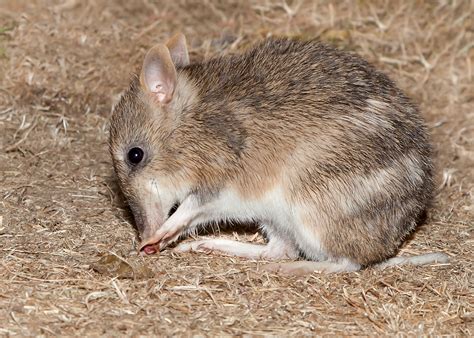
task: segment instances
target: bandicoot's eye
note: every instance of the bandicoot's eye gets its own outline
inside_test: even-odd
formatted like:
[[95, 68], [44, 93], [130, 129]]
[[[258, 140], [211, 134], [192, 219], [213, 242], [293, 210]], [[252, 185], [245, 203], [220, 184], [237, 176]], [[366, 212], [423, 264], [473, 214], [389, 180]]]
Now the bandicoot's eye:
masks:
[[139, 164], [142, 160], [144, 156], [144, 152], [141, 148], [137, 147], [133, 147], [135, 148], [130, 149], [127, 156], [130, 163], [134, 165]]

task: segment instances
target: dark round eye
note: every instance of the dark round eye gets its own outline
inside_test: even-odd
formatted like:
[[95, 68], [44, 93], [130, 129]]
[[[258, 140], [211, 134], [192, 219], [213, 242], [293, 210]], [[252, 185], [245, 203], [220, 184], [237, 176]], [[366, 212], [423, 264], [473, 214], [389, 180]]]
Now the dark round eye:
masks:
[[135, 165], [141, 162], [144, 156], [144, 152], [141, 148], [137, 147], [133, 147], [135, 148], [130, 149], [128, 153], [128, 159], [131, 164]]

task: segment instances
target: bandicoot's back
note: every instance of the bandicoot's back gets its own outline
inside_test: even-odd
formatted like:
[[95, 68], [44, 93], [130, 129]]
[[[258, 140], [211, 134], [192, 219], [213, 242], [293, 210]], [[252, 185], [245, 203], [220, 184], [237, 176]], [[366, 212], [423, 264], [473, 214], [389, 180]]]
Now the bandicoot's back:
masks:
[[[242, 221], [256, 220], [270, 239], [266, 247], [223, 240], [200, 242], [198, 246], [244, 256], [273, 258], [295, 257], [300, 253], [309, 259], [328, 262], [330, 271], [356, 269], [362, 266], [381, 261], [393, 255], [406, 234], [411, 230], [428, 203], [432, 190], [432, 175], [429, 145], [417, 110], [386, 76], [358, 57], [318, 43], [281, 39], [269, 39], [240, 55], [219, 57], [200, 64], [190, 64], [183, 35], [177, 35], [165, 45], [156, 45], [146, 56], [140, 77], [135, 79], [114, 110], [111, 122], [110, 147], [121, 186], [129, 202], [143, 240], [142, 250], [150, 254], [177, 239], [181, 233], [193, 231], [200, 224], [231, 219]], [[191, 245], [181, 245], [182, 250], [197, 249]]]

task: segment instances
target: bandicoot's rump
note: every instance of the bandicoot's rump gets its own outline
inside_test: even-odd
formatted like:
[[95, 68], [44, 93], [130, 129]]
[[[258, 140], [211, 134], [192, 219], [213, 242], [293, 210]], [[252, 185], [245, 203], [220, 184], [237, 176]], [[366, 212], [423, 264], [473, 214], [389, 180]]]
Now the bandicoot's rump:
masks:
[[[347, 271], [382, 262], [394, 255], [403, 239], [414, 227], [430, 200], [433, 191], [431, 153], [424, 125], [417, 109], [392, 81], [359, 57], [316, 42], [285, 39], [267, 39], [241, 55], [217, 57], [202, 63], [190, 64], [184, 36], [179, 33], [166, 43], [155, 46], [146, 54], [140, 77], [135, 77], [115, 108], [111, 119], [110, 148], [119, 182], [133, 212], [142, 240], [141, 250], [148, 254], [154, 253], [204, 224], [229, 220], [257, 221], [269, 240], [265, 246], [220, 239], [209, 239], [177, 245], [176, 251], [210, 250], [251, 258], [277, 259], [305, 257], [308, 261], [277, 267], [287, 271]], [[434, 255], [431, 261], [444, 261], [445, 255]]]

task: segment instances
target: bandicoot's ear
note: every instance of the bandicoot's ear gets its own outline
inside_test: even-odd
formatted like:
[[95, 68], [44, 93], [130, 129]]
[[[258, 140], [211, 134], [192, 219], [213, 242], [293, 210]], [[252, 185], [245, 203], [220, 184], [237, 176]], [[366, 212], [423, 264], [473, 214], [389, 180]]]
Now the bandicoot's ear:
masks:
[[166, 46], [168, 47], [171, 57], [174, 63], [177, 67], [183, 67], [189, 65], [190, 61], [189, 60], [189, 56], [186, 44], [186, 40], [185, 36], [181, 33], [177, 33], [171, 38], [166, 42]]
[[145, 91], [151, 92], [160, 103], [165, 104], [171, 101], [175, 89], [177, 76], [175, 67], [168, 49], [165, 45], [159, 44], [150, 49], [147, 53], [144, 60], [140, 76], [140, 82]]

